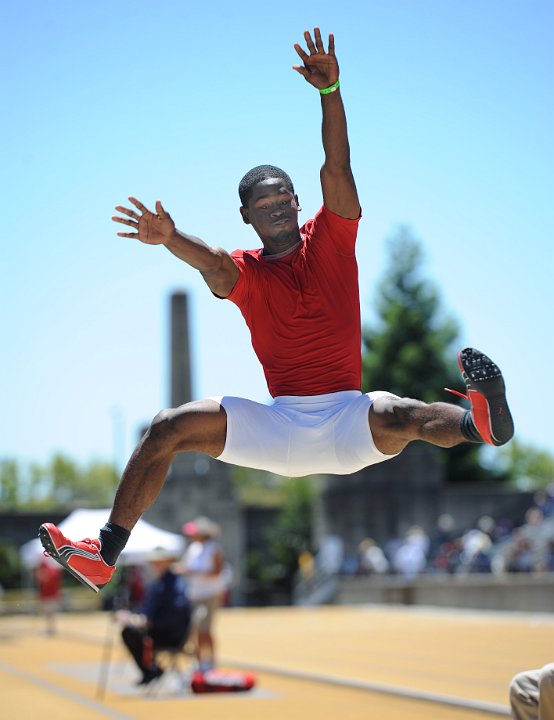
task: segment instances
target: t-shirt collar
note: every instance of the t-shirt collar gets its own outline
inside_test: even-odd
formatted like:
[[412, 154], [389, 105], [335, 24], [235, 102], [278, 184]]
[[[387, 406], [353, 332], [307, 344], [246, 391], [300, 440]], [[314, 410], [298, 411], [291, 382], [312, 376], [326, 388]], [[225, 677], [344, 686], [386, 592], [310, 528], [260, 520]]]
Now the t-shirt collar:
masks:
[[288, 249], [280, 253], [268, 255], [264, 255], [264, 248], [261, 249], [261, 255], [264, 259], [269, 261], [281, 259], [285, 257], [293, 252], [301, 246], [304, 241], [304, 235], [301, 235], [301, 239], [298, 242]]

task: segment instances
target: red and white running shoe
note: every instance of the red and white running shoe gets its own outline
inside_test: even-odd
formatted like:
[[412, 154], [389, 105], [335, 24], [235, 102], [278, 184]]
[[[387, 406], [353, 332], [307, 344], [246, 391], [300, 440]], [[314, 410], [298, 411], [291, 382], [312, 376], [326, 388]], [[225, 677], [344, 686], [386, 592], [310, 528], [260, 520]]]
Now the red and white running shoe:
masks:
[[74, 542], [70, 540], [52, 523], [43, 523], [39, 529], [39, 537], [46, 552], [50, 556], [66, 569], [79, 581], [96, 592], [111, 580], [116, 567], [107, 565], [100, 554], [100, 541], [96, 539], [86, 539]]
[[458, 355], [458, 364], [467, 389], [467, 395], [452, 390], [448, 391], [467, 399], [471, 404], [471, 410], [474, 424], [484, 442], [496, 446], [504, 445], [513, 437], [514, 431], [513, 420], [506, 400], [505, 385], [500, 369], [487, 355], [473, 348], [464, 348]]

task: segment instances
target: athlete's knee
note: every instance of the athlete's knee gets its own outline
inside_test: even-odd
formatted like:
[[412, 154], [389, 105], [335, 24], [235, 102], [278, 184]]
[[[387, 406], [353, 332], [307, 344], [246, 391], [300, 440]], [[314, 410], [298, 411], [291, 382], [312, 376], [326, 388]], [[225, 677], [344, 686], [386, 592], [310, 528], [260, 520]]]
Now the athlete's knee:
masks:
[[148, 429], [146, 437], [148, 443], [156, 449], [162, 449], [168, 451], [176, 451], [178, 446], [182, 446], [187, 433], [187, 422], [190, 412], [188, 404], [175, 408], [170, 408], [160, 411], [153, 419]]
[[163, 410], [155, 416], [147, 432], [147, 441], [155, 452], [166, 454], [171, 453], [198, 451], [206, 453], [216, 457], [222, 452], [226, 435], [226, 412], [215, 400], [207, 400], [193, 401], [179, 407]]
[[417, 422], [417, 412], [420, 407], [426, 407], [425, 403], [407, 398], [402, 398], [392, 395], [384, 395], [374, 399], [370, 409], [369, 420], [372, 435], [376, 448], [385, 455], [394, 455], [400, 453], [411, 441], [419, 438], [419, 432]]
[[401, 398], [393, 396], [384, 396], [377, 398], [374, 402], [373, 407], [376, 419], [383, 430], [399, 433], [403, 435], [410, 435], [413, 430], [418, 424], [418, 415], [423, 408], [428, 407], [421, 401], [408, 398]]

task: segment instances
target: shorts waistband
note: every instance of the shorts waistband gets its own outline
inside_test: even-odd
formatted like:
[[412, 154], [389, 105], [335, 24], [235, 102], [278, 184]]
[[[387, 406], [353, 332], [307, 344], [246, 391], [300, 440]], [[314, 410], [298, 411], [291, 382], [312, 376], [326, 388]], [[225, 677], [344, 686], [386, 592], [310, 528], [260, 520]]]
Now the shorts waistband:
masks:
[[325, 394], [304, 396], [278, 396], [273, 399], [273, 404], [292, 404], [296, 405], [303, 404], [312, 404], [330, 401], [339, 401], [351, 398], [359, 397], [362, 395], [361, 391], [355, 390], [349, 390], [345, 391], [339, 391]]

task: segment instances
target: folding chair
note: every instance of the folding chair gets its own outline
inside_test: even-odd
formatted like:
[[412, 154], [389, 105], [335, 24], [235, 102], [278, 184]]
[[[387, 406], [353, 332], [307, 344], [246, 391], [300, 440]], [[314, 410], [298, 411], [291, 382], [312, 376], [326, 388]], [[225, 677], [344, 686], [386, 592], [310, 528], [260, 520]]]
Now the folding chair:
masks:
[[[179, 690], [183, 692], [190, 689], [190, 682], [192, 674], [191, 661], [193, 654], [188, 646], [189, 640], [188, 637], [178, 646], [159, 646], [154, 649], [154, 660], [160, 667], [164, 669], [164, 673], [159, 679], [150, 683], [145, 687], [147, 694], [153, 694], [160, 685], [165, 683], [168, 677], [172, 677], [176, 678], [176, 684]], [[183, 667], [183, 660], [186, 661], [186, 667]]]

